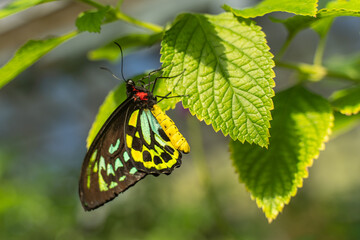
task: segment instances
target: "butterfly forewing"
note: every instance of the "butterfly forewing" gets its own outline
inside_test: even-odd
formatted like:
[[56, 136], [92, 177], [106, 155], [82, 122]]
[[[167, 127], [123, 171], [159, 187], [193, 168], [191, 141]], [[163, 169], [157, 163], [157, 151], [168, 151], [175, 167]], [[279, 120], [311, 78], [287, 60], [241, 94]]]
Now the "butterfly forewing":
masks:
[[132, 111], [134, 106], [128, 101], [118, 107], [109, 118], [102, 128], [90, 147], [88, 152], [85, 157], [82, 168], [79, 189], [80, 198], [84, 208], [88, 210], [94, 209], [111, 200], [141, 179], [146, 176], [146, 173], [138, 171], [133, 164], [132, 156], [126, 151], [124, 139], [125, 133], [126, 112]]

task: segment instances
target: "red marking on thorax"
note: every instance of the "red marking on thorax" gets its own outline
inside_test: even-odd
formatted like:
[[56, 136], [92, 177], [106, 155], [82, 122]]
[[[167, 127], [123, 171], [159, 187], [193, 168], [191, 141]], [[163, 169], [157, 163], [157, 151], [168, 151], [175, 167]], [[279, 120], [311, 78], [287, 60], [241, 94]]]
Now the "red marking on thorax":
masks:
[[137, 92], [135, 95], [141, 100], [148, 100], [148, 97], [147, 99], [148, 95], [148, 94], [144, 92]]
[[133, 86], [133, 91], [135, 92], [134, 97], [135, 100], [142, 100], [140, 101], [148, 100], [148, 93], [144, 92], [142, 92], [137, 89]]

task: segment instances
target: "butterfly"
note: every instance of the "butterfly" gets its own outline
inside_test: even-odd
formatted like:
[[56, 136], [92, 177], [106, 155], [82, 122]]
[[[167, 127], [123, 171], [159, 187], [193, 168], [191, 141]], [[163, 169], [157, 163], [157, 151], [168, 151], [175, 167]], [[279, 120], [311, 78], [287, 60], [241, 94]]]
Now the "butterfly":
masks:
[[[157, 104], [159, 98], [166, 99], [169, 94], [165, 96], [154, 96], [153, 93], [157, 79], [165, 77], [160, 76], [154, 79], [152, 90], [150, 92], [150, 83], [147, 87], [142, 79], [138, 80], [143, 85], [137, 86], [134, 81], [130, 79], [125, 81], [126, 87], [127, 98], [109, 117], [99, 131], [89, 148], [83, 162], [79, 184], [79, 195], [83, 208], [87, 211], [95, 209], [112, 200], [119, 194], [123, 192], [135, 184], [149, 174], [156, 176], [160, 174], [170, 174], [175, 168], [180, 167], [181, 163], [182, 153], [189, 153], [190, 149], [189, 145], [174, 123], [160, 108]], [[159, 70], [155, 70], [148, 75], [149, 79], [151, 74]]]

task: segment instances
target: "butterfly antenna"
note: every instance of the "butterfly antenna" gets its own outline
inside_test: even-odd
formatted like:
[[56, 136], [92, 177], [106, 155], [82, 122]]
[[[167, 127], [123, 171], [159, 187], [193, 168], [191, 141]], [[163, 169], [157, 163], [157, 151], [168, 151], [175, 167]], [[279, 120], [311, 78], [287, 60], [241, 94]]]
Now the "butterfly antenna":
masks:
[[[108, 71], [111, 75], [112, 74], [113, 77], [118, 80], [122, 81], [124, 79], [121, 79], [114, 74], [109, 68], [105, 67], [100, 67], [100, 69]], [[125, 79], [124, 81], [126, 82]]]
[[123, 67], [124, 69], [123, 64], [124, 66], [123, 62], [124, 63], [123, 51], [120, 45], [121, 44], [116, 43], [118, 42], [113, 42], [119, 47], [121, 54], [121, 75], [123, 79], [123, 81], [127, 82], [124, 76], [123, 71]]

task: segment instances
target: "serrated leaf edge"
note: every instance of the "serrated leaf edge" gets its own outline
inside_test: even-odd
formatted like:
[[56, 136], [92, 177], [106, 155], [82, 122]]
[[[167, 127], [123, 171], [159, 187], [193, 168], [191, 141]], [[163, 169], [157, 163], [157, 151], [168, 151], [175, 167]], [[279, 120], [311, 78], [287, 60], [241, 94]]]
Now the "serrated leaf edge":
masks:
[[[274, 56], [271, 52], [266, 38], [266, 34], [262, 31], [262, 27], [258, 25], [254, 22], [254, 26], [259, 32], [264, 41], [263, 42], [267, 47], [263, 49], [269, 54], [269, 61], [270, 59], [269, 65], [271, 65], [270, 73], [271, 75], [268, 81], [269, 87], [272, 91], [266, 96], [270, 98], [271, 106], [266, 106], [266, 107], [270, 114], [269, 115], [265, 122], [267, 122], [267, 127], [266, 131], [267, 139], [262, 139], [262, 141], [266, 141], [262, 144], [256, 143], [258, 145], [262, 147], [268, 148], [270, 135], [269, 129], [271, 126], [270, 122], [272, 119], [271, 111], [275, 108], [272, 99], [275, 95], [274, 89], [273, 89], [276, 85], [274, 79], [276, 75], [273, 69], [275, 67]], [[241, 140], [237, 138], [230, 135], [229, 130], [226, 134], [220, 127], [216, 128], [212, 123], [212, 119], [204, 119], [204, 117], [195, 112], [188, 107], [183, 105], [184, 108], [189, 110], [190, 113], [201, 121], [204, 121], [207, 125], [211, 125], [215, 132], [221, 130], [222, 134], [226, 137], [229, 135], [231, 139], [235, 141], [237, 140], [243, 143], [248, 139], [245, 138]], [[173, 23], [174, 26], [185, 14], [182, 14], [177, 17]], [[167, 85], [167, 89], [174, 92], [174, 89], [171, 88], [170, 85]], [[253, 140], [248, 140], [248, 142], [251, 144], [256, 142]], [[161, 49], [163, 49], [163, 40], [161, 43]], [[163, 66], [164, 67], [168, 67], [171, 65]], [[240, 18], [239, 17], [235, 15], [236, 18]]]
[[[313, 165], [314, 160], [318, 159], [320, 152], [321, 151], [325, 150], [325, 143], [329, 141], [329, 138], [332, 133], [332, 129], [334, 125], [334, 116], [332, 113], [330, 116], [330, 123], [328, 128], [327, 133], [324, 137], [320, 146], [318, 149], [318, 153], [313, 156], [314, 157], [309, 158], [305, 164], [305, 171], [300, 172], [295, 178], [295, 182], [298, 182], [298, 184], [294, 186], [292, 192], [287, 196], [283, 198], [283, 203], [281, 203], [279, 207], [275, 209], [277, 214], [269, 216], [267, 206], [262, 203], [264, 201], [253, 196], [250, 190], [247, 186], [245, 182], [241, 177], [239, 173], [236, 171], [239, 176], [239, 182], [244, 184], [245, 188], [250, 194], [250, 198], [255, 201], [257, 205], [264, 213], [270, 224], [282, 211], [286, 204], [287, 206], [292, 198], [297, 194], [298, 189], [303, 187], [303, 180], [309, 177], [308, 168]], [[233, 150], [231, 144], [229, 144], [230, 148], [230, 156], [232, 156]], [[232, 164], [235, 169], [237, 168], [232, 160]]]

